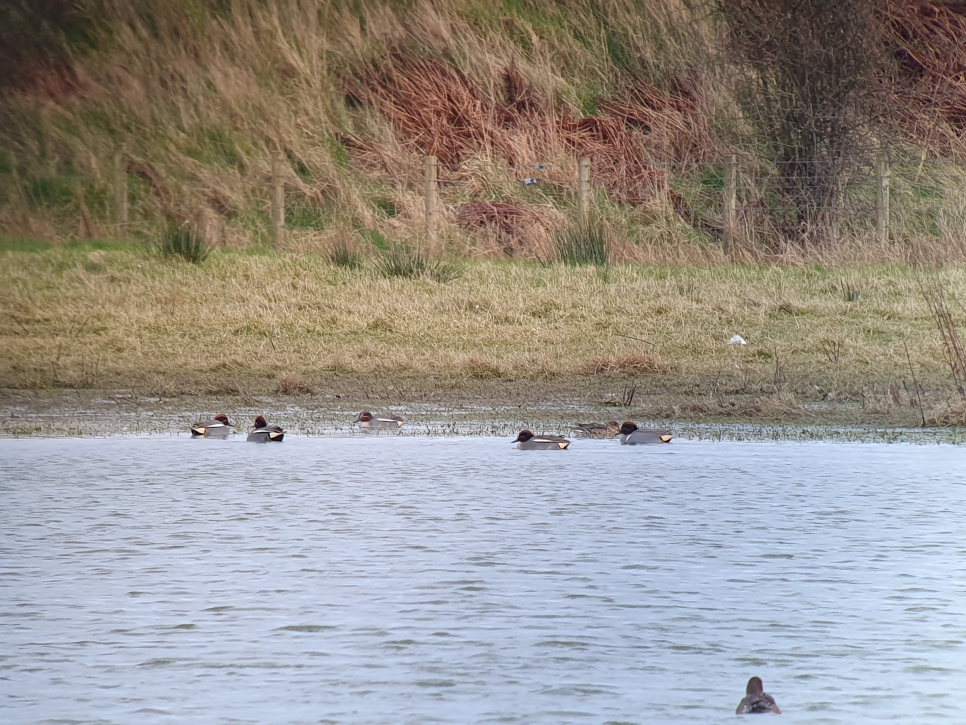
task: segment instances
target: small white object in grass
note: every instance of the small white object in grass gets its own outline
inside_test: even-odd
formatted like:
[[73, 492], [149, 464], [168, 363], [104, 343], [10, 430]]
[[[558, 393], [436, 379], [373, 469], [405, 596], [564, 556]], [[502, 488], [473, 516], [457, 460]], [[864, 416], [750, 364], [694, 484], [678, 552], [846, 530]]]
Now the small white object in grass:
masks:
[[530, 177], [526, 178], [525, 178], [523, 182], [525, 186], [537, 185], [538, 184], [538, 180], [534, 178], [528, 178]]
[[533, 169], [538, 170], [545, 170], [546, 168], [546, 164], [544, 163], [534, 163], [533, 165]]
[[731, 345], [737, 344], [742, 345], [747, 345], [746, 341], [739, 335], [736, 334], [729, 340], [728, 344]]

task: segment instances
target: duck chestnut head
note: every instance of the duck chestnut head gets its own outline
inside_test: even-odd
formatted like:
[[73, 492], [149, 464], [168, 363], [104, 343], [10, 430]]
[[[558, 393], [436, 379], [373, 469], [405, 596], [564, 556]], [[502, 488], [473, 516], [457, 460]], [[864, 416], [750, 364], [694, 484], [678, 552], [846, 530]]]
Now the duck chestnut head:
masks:
[[232, 426], [226, 414], [220, 414], [215, 416], [214, 420], [221, 422], [224, 426]]
[[254, 425], [255, 429], [264, 428], [267, 426], [267, 420], [262, 416], [260, 415], [255, 418]]
[[515, 443], [518, 442], [525, 442], [533, 438], [534, 434], [529, 430], [524, 430], [519, 433], [517, 438], [511, 441]]
[[623, 435], [629, 435], [639, 428], [634, 422], [628, 421], [623, 423], [620, 427], [619, 432]]
[[355, 422], [371, 422], [373, 419], [373, 415], [368, 411], [362, 411], [358, 416]]
[[761, 678], [754, 676], [749, 679], [746, 688], [746, 695], [763, 695], [763, 684]]

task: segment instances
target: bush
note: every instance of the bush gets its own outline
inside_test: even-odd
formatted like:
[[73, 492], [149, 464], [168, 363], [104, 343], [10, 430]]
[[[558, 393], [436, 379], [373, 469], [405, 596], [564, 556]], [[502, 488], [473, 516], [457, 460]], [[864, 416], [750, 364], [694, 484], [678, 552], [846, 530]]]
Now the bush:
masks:
[[563, 263], [575, 266], [591, 264], [601, 267], [606, 267], [609, 263], [609, 257], [607, 241], [607, 233], [605, 227], [599, 223], [588, 223], [570, 226], [556, 232], [555, 236], [557, 249]]
[[165, 229], [157, 246], [160, 255], [165, 258], [179, 257], [189, 262], [197, 264], [203, 263], [210, 253], [210, 249], [202, 236], [186, 226], [172, 223]]
[[398, 277], [411, 279], [424, 278], [440, 283], [446, 283], [462, 277], [464, 270], [462, 265], [456, 262], [443, 260], [433, 260], [420, 250], [401, 245], [393, 245], [379, 255], [374, 262], [375, 270], [379, 275], [387, 278]]

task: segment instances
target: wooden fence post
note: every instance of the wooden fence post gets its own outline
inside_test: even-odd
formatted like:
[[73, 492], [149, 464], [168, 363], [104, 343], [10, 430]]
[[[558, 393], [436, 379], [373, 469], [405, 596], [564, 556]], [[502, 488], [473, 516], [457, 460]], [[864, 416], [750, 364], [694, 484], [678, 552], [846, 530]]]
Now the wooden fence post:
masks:
[[736, 212], [737, 192], [737, 155], [731, 154], [726, 157], [724, 173], [723, 206], [723, 229], [724, 251], [729, 255], [733, 253], [735, 247], [737, 224]]
[[114, 193], [115, 221], [118, 237], [125, 237], [128, 231], [129, 211], [129, 201], [128, 178], [126, 168], [126, 152], [122, 148], [115, 153], [114, 160]]
[[885, 245], [889, 243], [889, 210], [890, 162], [888, 149], [880, 149], [877, 153], [875, 162], [876, 174], [876, 230], [879, 243]]
[[284, 242], [285, 226], [284, 191], [282, 176], [282, 158], [280, 154], [274, 154], [272, 158], [272, 179], [271, 202], [271, 220], [272, 242], [277, 247]]
[[75, 193], [80, 212], [79, 237], [83, 238], [92, 239], [96, 238], [97, 232], [94, 221], [86, 202], [83, 187], [78, 184], [75, 189]]
[[577, 197], [577, 212], [578, 220], [581, 225], [587, 225], [589, 221], [590, 172], [591, 165], [591, 161], [589, 157], [581, 157], [578, 162]]
[[425, 212], [425, 225], [427, 240], [430, 244], [435, 242], [437, 221], [438, 175], [437, 157], [433, 155], [424, 156], [424, 190]]

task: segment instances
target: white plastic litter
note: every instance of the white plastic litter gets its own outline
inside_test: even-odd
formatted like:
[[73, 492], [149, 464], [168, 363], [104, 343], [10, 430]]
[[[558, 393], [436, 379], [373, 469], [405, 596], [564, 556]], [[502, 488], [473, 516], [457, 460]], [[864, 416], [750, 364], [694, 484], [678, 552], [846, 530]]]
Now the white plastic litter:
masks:
[[538, 179], [532, 178], [525, 178], [523, 182], [525, 186], [537, 185], [539, 183]]
[[747, 343], [741, 336], [736, 334], [729, 340], [728, 344], [731, 345], [737, 344], [742, 345], [746, 345]]

